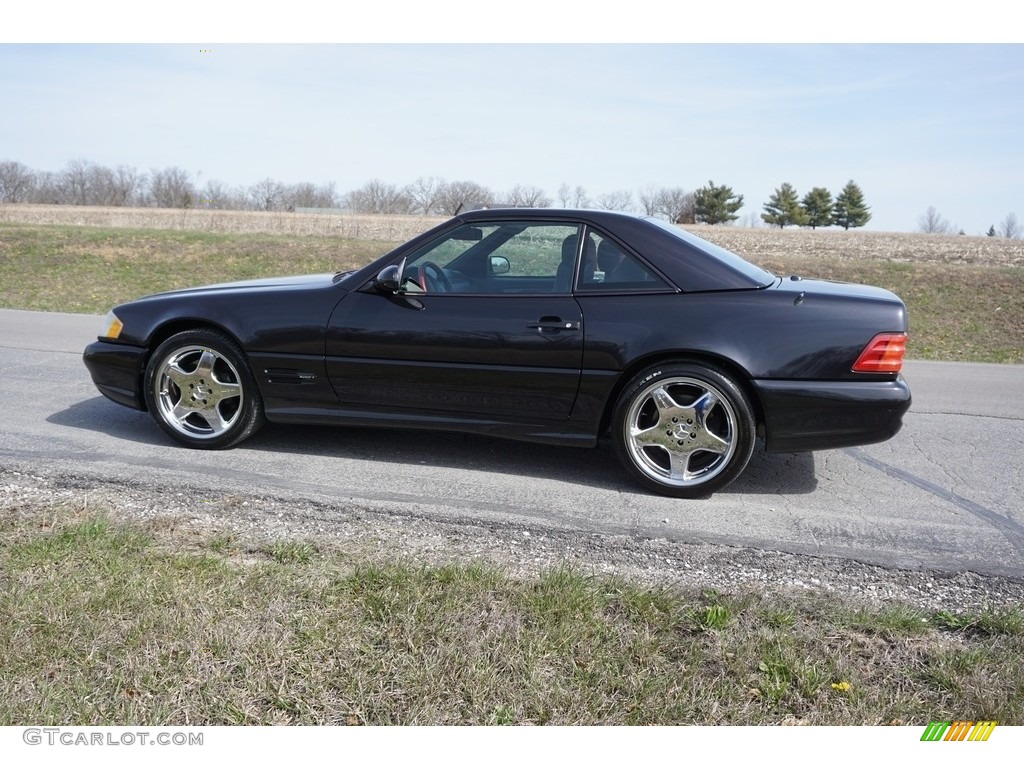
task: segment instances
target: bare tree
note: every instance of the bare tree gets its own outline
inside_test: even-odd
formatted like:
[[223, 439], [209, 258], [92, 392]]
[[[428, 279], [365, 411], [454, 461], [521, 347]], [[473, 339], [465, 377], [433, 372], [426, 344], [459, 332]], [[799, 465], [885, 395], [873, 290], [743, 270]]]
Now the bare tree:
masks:
[[666, 218], [674, 223], [694, 223], [694, 199], [693, 194], [680, 187], [668, 188], [656, 188], [652, 185], [647, 185], [639, 191], [638, 198], [644, 213], [649, 216], [660, 216]]
[[35, 174], [28, 202], [43, 204], [60, 204], [66, 202], [63, 198], [63, 193], [58, 175], [48, 171], [40, 171]]
[[682, 224], [691, 224], [695, 222], [695, 202], [693, 194], [680, 187], [660, 189], [657, 196], [657, 214], [663, 216], [673, 223]]
[[997, 229], [999, 236], [1006, 238], [1017, 239], [1021, 237], [1022, 231], [1014, 212], [1009, 212]]
[[607, 210], [620, 211], [631, 211], [633, 207], [632, 193], [627, 190], [617, 190], [609, 193], [604, 193], [598, 196], [596, 201], [597, 207]]
[[411, 212], [426, 215], [433, 215], [439, 213], [439, 199], [441, 191], [446, 182], [438, 177], [419, 177], [411, 184], [406, 187], [405, 192], [411, 201]]
[[215, 179], [209, 179], [197, 196], [197, 206], [205, 209], [224, 210], [245, 207], [237, 201], [225, 183]]
[[163, 208], [189, 208], [193, 206], [198, 196], [188, 173], [179, 167], [169, 167], [162, 170], [152, 169], [150, 176], [149, 194], [155, 206]]
[[562, 208], [569, 208], [572, 200], [572, 192], [568, 184], [563, 182], [558, 189], [558, 199]]
[[585, 208], [590, 206], [591, 202], [584, 187], [578, 184], [573, 191], [572, 198], [572, 206], [576, 208]]
[[653, 185], [647, 185], [638, 192], [638, 199], [646, 216], [655, 216], [659, 214], [658, 203], [658, 196], [659, 192], [655, 189]]
[[918, 221], [918, 231], [931, 234], [947, 234], [955, 230], [949, 222], [941, 216], [937, 210], [931, 205]]
[[78, 205], [88, 205], [90, 201], [90, 180], [92, 176], [92, 167], [88, 161], [79, 158], [70, 161], [64, 170], [60, 172], [57, 182], [59, 191], [63, 202]]
[[529, 208], [548, 207], [551, 205], [551, 199], [546, 196], [543, 189], [535, 186], [523, 186], [518, 184], [506, 194], [504, 202], [513, 207], [525, 207]]
[[346, 207], [360, 213], [379, 214], [403, 214], [408, 213], [412, 210], [413, 202], [406, 192], [395, 185], [384, 182], [378, 179], [373, 179], [358, 189], [350, 192], [344, 198]]
[[337, 207], [337, 197], [333, 182], [318, 186], [308, 182], [303, 182], [291, 186], [286, 189], [284, 195], [284, 206], [286, 210], [293, 211], [299, 208], [332, 208]]
[[268, 177], [251, 185], [247, 190], [249, 198], [252, 202], [254, 209], [260, 211], [275, 211], [284, 209], [285, 186], [279, 181]]
[[491, 190], [475, 182], [469, 181], [446, 182], [439, 193], [438, 202], [440, 212], [446, 215], [453, 216], [461, 211], [481, 207], [488, 207], [494, 205], [494, 195]]
[[85, 188], [86, 204], [102, 206], [111, 206], [115, 205], [116, 194], [115, 189], [115, 179], [113, 171], [107, 167], [94, 164], [89, 164], [87, 171], [86, 184]]
[[134, 167], [121, 165], [113, 169], [80, 159], [71, 161], [57, 177], [56, 182], [59, 199], [63, 202], [79, 205], [124, 206], [135, 204], [144, 179]]
[[119, 165], [112, 170], [110, 181], [111, 186], [110, 191], [111, 205], [120, 206], [128, 206], [137, 204], [146, 180], [145, 174], [140, 174], [134, 166]]
[[2, 161], [0, 165], [0, 202], [7, 203], [22, 203], [29, 201], [35, 182], [35, 175], [31, 169], [19, 162], [11, 161]]

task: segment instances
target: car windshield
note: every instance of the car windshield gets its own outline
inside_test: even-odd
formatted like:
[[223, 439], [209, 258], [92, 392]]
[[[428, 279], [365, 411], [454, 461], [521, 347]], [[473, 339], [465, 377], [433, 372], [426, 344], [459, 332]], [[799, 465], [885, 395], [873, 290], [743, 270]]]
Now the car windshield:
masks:
[[678, 226], [663, 220], [650, 217], [646, 217], [647, 221], [656, 225], [673, 236], [689, 245], [713, 256], [761, 285], [768, 285], [776, 279], [775, 275], [745, 260], [736, 254], [730, 251], [682, 229]]

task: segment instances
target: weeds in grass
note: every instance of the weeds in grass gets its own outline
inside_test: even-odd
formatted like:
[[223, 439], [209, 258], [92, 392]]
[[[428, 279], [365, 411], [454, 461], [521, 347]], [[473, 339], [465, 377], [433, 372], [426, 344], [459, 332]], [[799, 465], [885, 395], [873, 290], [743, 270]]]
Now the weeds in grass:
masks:
[[714, 605], [705, 607], [699, 617], [699, 623], [704, 627], [710, 629], [723, 629], [728, 625], [730, 616], [728, 609], [722, 605]]
[[316, 551], [314, 545], [308, 542], [285, 541], [287, 542], [274, 542], [263, 550], [275, 561], [282, 564], [305, 564], [310, 562], [311, 558]]
[[943, 610], [934, 613], [931, 618], [934, 625], [945, 629], [962, 632], [967, 632], [979, 635], [1017, 635], [1024, 634], [1024, 610], [1018, 608], [1009, 610], [993, 611], [985, 611], [977, 614], [955, 613]]

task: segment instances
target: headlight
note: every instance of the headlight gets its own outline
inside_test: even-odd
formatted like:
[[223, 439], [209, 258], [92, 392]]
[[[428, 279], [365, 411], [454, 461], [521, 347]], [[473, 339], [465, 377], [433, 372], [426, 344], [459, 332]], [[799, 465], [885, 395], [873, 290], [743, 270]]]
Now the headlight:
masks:
[[100, 335], [100, 338], [113, 339], [117, 339], [122, 331], [123, 325], [120, 319], [116, 316], [114, 312], [110, 311], [107, 315], [104, 321], [103, 331]]

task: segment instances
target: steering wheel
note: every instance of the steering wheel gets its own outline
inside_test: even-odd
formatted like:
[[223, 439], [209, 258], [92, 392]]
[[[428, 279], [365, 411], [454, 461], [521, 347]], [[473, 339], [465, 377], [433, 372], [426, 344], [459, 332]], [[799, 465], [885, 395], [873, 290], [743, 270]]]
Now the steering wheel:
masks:
[[451, 292], [453, 289], [451, 282], [441, 267], [431, 261], [427, 261], [417, 266], [417, 281], [421, 286], [424, 293], [429, 292]]

